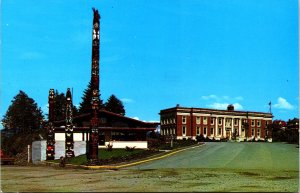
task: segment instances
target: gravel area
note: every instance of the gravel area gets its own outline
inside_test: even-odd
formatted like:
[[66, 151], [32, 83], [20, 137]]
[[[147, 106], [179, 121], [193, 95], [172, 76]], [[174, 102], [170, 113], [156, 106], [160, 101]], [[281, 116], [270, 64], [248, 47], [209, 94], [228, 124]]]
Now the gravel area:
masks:
[[[182, 152], [160, 160], [145, 164], [118, 170], [92, 170], [39, 166], [1, 166], [1, 190], [4, 192], [22, 192], [26, 191], [37, 192], [78, 192], [82, 191], [113, 192], [141, 192], [145, 191], [150, 192], [159, 192], [174, 191], [178, 192], [193, 191], [198, 191], [202, 192], [209, 191], [215, 191], [227, 192], [231, 191], [240, 192], [299, 192], [299, 168], [298, 164], [299, 156], [299, 152], [294, 150], [295, 146], [284, 144], [275, 144], [271, 145], [265, 144], [249, 144], [250, 148], [255, 150], [258, 148], [263, 150], [257, 151], [257, 157], [251, 156], [245, 158], [250, 160], [245, 164], [237, 163], [243, 161], [242, 157], [247, 149], [249, 145], [241, 144], [236, 146], [235, 154], [229, 157], [225, 152], [222, 159], [216, 155], [218, 151], [224, 152], [233, 147], [230, 143], [222, 145], [215, 143], [207, 145]], [[254, 169], [255, 165], [259, 165], [255, 160], [261, 159], [259, 156], [267, 156], [266, 161], [259, 161], [264, 164], [270, 163], [268, 167], [258, 167]], [[201, 156], [197, 158], [197, 156], [188, 158], [186, 157], [197, 153]], [[283, 161], [287, 160], [291, 160], [286, 165]], [[282, 157], [282, 152], [289, 158]], [[232, 164], [237, 162], [236, 167]], [[208, 160], [212, 162], [205, 164]], [[213, 156], [215, 161], [211, 161]], [[215, 154], [210, 154], [210, 152], [214, 152]]]

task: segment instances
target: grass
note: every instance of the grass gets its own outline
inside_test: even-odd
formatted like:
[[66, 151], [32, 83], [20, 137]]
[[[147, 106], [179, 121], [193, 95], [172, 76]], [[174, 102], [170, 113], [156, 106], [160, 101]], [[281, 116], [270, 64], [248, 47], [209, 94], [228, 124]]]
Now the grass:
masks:
[[[98, 156], [100, 160], [100, 162], [102, 162], [106, 163], [115, 159], [116, 160], [120, 160], [120, 158], [129, 159], [127, 158], [132, 158], [138, 155], [145, 154], [149, 154], [147, 153], [148, 151], [147, 150], [139, 149], [135, 149], [131, 151], [127, 151], [126, 149], [113, 149], [112, 151], [108, 151], [105, 149], [99, 149], [98, 152]], [[69, 158], [66, 163], [70, 164], [79, 165], [83, 165], [87, 164], [87, 159], [85, 154], [70, 158]], [[58, 159], [54, 160], [52, 162], [58, 163], [61, 161]]]

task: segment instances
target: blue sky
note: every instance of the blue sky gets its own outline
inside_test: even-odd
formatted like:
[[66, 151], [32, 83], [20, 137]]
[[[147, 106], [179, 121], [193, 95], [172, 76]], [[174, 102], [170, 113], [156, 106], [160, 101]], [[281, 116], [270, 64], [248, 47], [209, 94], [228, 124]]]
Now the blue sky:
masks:
[[4, 115], [14, 96], [22, 89], [47, 113], [48, 92], [51, 87], [63, 93], [69, 87], [74, 89], [74, 104], [79, 104], [84, 90], [90, 80], [93, 6], [98, 9], [101, 16], [100, 47], [100, 85], [101, 99], [105, 101], [112, 93], [124, 102], [127, 116], [146, 121], [159, 121], [159, 110], [179, 105], [187, 107], [195, 107], [225, 109], [228, 104], [234, 104], [236, 110], [269, 112], [268, 102], [272, 101], [272, 111], [275, 119], [287, 120], [298, 116], [299, 73], [298, 0], [122, 0], [97, 0], [93, 1], [63, 0], [42, 1], [38, 0], [1, 0], [1, 101], [0, 117]]

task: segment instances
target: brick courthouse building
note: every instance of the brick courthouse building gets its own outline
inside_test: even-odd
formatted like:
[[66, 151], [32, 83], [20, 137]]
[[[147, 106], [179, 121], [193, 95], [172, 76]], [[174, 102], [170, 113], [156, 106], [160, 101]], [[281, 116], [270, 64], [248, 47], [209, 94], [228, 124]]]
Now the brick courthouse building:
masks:
[[226, 110], [221, 110], [202, 108], [188, 108], [177, 105], [176, 107], [162, 110], [160, 112], [161, 134], [166, 136], [171, 135], [175, 136], [178, 139], [190, 138], [195, 140], [197, 136], [203, 135], [206, 138], [218, 140], [226, 138], [229, 139], [235, 139], [239, 141], [250, 140], [263, 140], [267, 139], [270, 143], [272, 140], [272, 133], [267, 129], [267, 125], [272, 123], [273, 114], [269, 113], [245, 111], [235, 111], [233, 105], [229, 105]]

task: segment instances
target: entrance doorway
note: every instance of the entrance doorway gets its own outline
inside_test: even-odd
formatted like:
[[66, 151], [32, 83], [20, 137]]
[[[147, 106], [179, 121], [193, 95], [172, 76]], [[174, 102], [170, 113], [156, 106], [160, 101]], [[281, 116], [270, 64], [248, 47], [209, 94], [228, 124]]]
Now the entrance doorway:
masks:
[[232, 129], [228, 128], [226, 130], [226, 138], [231, 139], [231, 130]]

